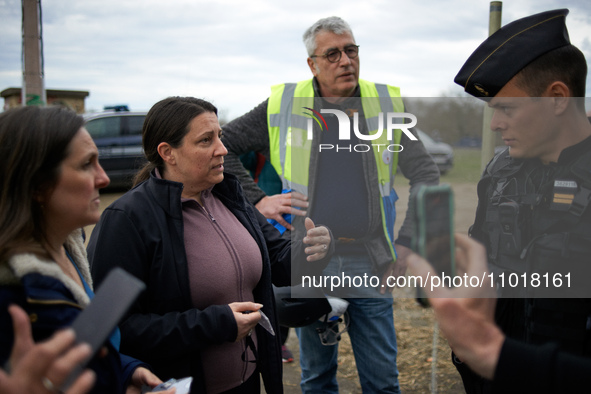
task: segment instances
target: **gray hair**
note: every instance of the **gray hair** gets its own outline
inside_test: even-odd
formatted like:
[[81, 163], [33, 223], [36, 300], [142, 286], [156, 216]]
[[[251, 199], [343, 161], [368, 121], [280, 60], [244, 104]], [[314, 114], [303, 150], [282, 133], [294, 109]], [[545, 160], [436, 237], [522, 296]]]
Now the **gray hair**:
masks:
[[313, 55], [317, 47], [316, 44], [316, 36], [322, 31], [327, 31], [338, 35], [348, 33], [353, 37], [353, 34], [349, 24], [339, 17], [331, 16], [332, 17], [323, 18], [319, 20], [306, 30], [303, 36], [303, 41], [305, 45], [308, 55], [309, 56]]

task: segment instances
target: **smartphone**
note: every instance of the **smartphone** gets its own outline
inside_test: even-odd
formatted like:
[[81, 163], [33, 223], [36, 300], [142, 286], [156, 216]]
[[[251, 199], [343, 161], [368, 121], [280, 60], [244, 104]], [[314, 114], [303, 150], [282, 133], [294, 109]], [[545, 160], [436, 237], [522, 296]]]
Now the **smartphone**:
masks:
[[[415, 233], [413, 239], [413, 250], [425, 258], [434, 268], [440, 277], [449, 277], [445, 284], [451, 286], [455, 275], [455, 251], [453, 217], [454, 209], [453, 191], [447, 183], [435, 186], [422, 185], [416, 194], [414, 199], [415, 223]], [[423, 292], [422, 288], [418, 288], [418, 294], [417, 299], [421, 305], [428, 306], [428, 302]]]
[[188, 394], [190, 391], [191, 385], [193, 378], [191, 377], [187, 377], [178, 380], [174, 379], [169, 380], [160, 384], [150, 391], [148, 392], [158, 392], [167, 390], [173, 387], [177, 388], [176, 389], [176, 394]]
[[144, 283], [121, 268], [117, 267], [109, 272], [100, 286], [89, 304], [74, 321], [71, 327], [76, 335], [76, 344], [86, 343], [91, 346], [92, 351], [90, 356], [73, 370], [60, 389], [65, 392], [75, 380], [83, 371], [87, 364], [104, 344], [125, 314], [145, 287]]

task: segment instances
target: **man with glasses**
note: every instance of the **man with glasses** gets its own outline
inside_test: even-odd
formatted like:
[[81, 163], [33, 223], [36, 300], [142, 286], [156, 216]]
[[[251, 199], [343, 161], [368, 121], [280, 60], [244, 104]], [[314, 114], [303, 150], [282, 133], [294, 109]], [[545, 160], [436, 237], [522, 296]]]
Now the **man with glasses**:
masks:
[[[398, 88], [359, 79], [359, 47], [348, 24], [337, 16], [319, 20], [306, 31], [303, 38], [309, 56], [306, 61], [314, 77], [309, 80], [272, 86], [270, 97], [250, 112], [224, 126], [225, 143], [229, 153], [225, 161], [226, 170], [239, 176], [248, 199], [269, 219], [273, 219], [298, 236], [300, 218], [308, 216], [329, 227], [338, 240], [335, 255], [324, 272], [326, 278], [350, 278], [355, 282], [324, 291], [348, 301], [349, 331], [363, 393], [400, 393], [396, 363], [397, 348], [393, 317], [392, 279], [405, 273], [412, 233], [412, 213], [409, 209], [394, 246], [395, 202], [398, 198], [392, 186], [398, 166], [411, 185], [411, 193], [421, 184], [438, 184], [439, 171], [421, 142], [398, 130], [389, 133], [385, 131], [387, 113], [406, 114]], [[321, 342], [318, 330], [326, 329], [326, 323], [319, 321], [296, 329], [300, 343], [301, 387], [303, 392], [337, 393], [337, 344], [326, 345]], [[272, 164], [282, 179], [285, 193], [269, 196], [260, 190], [239, 161], [238, 155], [252, 150], [262, 153]], [[373, 283], [359, 286], [357, 280], [365, 276], [375, 278]], [[350, 139], [343, 139], [343, 128], [349, 127]], [[291, 225], [284, 216], [289, 214], [296, 218]], [[292, 278], [293, 283], [301, 282], [302, 278]]]

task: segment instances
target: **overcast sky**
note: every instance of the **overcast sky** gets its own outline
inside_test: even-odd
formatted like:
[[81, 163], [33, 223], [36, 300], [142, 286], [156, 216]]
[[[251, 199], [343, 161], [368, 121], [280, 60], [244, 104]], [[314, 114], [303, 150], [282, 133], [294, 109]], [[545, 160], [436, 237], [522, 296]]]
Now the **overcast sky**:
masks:
[[[42, 0], [45, 85], [47, 89], [89, 90], [86, 106], [87, 110], [101, 110], [105, 105], [128, 104], [132, 110], [147, 110], [157, 101], [170, 95], [188, 95], [207, 99], [217, 105], [226, 121], [239, 116], [267, 98], [271, 84], [298, 81], [312, 76], [306, 64], [307, 55], [301, 38], [304, 30], [319, 18], [336, 15], [348, 21], [360, 46], [361, 78], [400, 86], [404, 96], [413, 97], [461, 94], [462, 89], [453, 84], [453, 78], [467, 57], [488, 36], [489, 1], [481, 0], [363, 0], [324, 1], [320, 0], [279, 1], [275, 0]], [[503, 2], [502, 24], [538, 12], [559, 8], [570, 8], [567, 23], [572, 43], [581, 49], [591, 65], [591, 0], [511, 0]], [[0, 90], [22, 86], [21, 46], [21, 0], [0, 0]], [[587, 96], [591, 96], [591, 82], [587, 81]]]

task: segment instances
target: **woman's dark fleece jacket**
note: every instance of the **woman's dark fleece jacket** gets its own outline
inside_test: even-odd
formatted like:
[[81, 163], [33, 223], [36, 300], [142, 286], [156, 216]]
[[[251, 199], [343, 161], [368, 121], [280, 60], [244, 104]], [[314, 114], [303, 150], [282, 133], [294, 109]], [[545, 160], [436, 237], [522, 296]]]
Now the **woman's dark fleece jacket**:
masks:
[[[201, 310], [194, 308], [191, 301], [187, 262], [183, 238], [183, 221], [181, 201], [182, 184], [156, 178], [153, 174], [150, 178], [128, 192], [105, 210], [89, 241], [88, 252], [93, 278], [98, 286], [112, 267], [120, 266], [146, 283], [147, 289], [138, 299], [120, 326], [122, 337], [122, 351], [150, 363], [156, 373], [162, 380], [194, 376], [193, 392], [204, 391], [204, 377], [199, 352], [206, 347], [236, 340], [237, 326], [229, 305], [213, 305]], [[272, 285], [290, 286], [292, 258], [305, 272], [299, 272], [294, 279], [301, 275], [319, 275], [328, 262], [330, 254], [322, 261], [310, 263], [305, 261], [304, 244], [300, 241], [291, 242], [282, 238], [279, 233], [245, 198], [238, 180], [233, 175], [225, 174], [224, 180], [213, 187], [212, 192], [235, 215], [257, 242], [263, 259], [262, 277], [253, 292], [255, 301], [264, 305], [263, 309], [278, 333]], [[258, 368], [262, 375], [266, 391], [270, 393], [282, 393], [282, 378], [281, 345], [278, 336], [273, 337], [257, 325], [258, 349]]]

